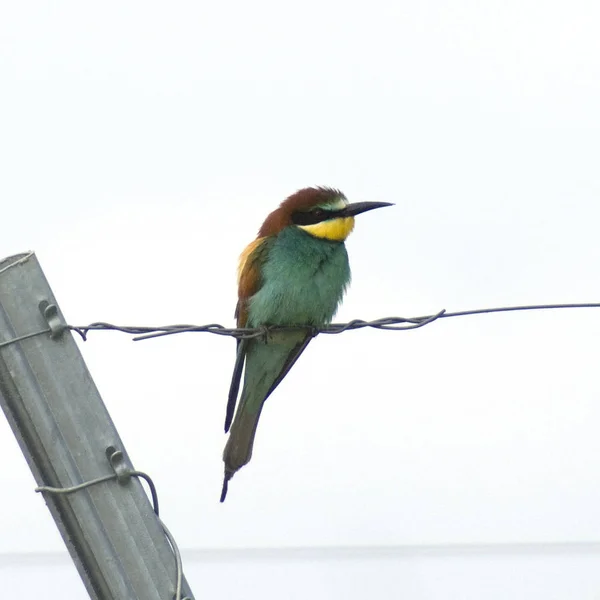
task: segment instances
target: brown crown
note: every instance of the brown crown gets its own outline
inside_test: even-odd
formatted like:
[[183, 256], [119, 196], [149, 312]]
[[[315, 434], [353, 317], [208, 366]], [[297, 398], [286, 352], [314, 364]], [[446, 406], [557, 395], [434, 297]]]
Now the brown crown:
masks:
[[262, 225], [258, 233], [259, 238], [278, 234], [284, 228], [292, 224], [291, 216], [296, 211], [307, 210], [315, 206], [327, 203], [333, 201], [338, 198], [344, 198], [344, 195], [338, 190], [327, 187], [312, 187], [299, 190], [283, 201], [277, 209], [270, 213]]

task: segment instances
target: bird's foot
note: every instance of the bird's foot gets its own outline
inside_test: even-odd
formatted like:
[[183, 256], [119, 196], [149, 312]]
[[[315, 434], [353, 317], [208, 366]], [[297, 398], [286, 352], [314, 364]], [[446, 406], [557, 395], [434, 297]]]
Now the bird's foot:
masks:
[[267, 325], [264, 325], [260, 327], [261, 333], [259, 339], [265, 343], [268, 343], [272, 336], [272, 330], [271, 326]]

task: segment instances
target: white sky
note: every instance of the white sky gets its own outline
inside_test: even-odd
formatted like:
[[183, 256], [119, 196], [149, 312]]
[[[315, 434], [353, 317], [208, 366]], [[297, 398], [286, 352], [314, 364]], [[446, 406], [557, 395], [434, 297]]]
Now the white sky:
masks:
[[[236, 259], [269, 211], [297, 188], [318, 184], [341, 188], [351, 201], [392, 201], [398, 206], [360, 216], [348, 244], [354, 281], [337, 321], [515, 304], [600, 301], [598, 224], [600, 219], [600, 5], [595, 2], [372, 1], [368, 4], [326, 0], [289, 4], [271, 0], [215, 2], [8, 2], [0, 2], [0, 258], [34, 248], [64, 312], [73, 325], [102, 320], [124, 324], [233, 323]], [[223, 416], [235, 349], [233, 340], [196, 333], [137, 343], [120, 333], [93, 333], [81, 351], [137, 467], [150, 473], [158, 485], [163, 518], [185, 552], [224, 548], [546, 543], [600, 543], [600, 414], [598, 370], [599, 311], [582, 310], [485, 316], [445, 320], [413, 332], [362, 331], [318, 337], [268, 403], [261, 419], [253, 461], [233, 479], [225, 506], [218, 503], [222, 474]], [[64, 548], [5, 420], [0, 418], [1, 556], [64, 552]], [[404, 585], [396, 583], [411, 598], [479, 597], [486, 582], [453, 578], [441, 587]], [[600, 589], [599, 549], [591, 560], [564, 559], [565, 580], [587, 581], [576, 597], [593, 599]], [[511, 598], [548, 598], [542, 569], [538, 578], [513, 588]], [[227, 591], [188, 576], [197, 597], [228, 598]], [[282, 596], [267, 571], [252, 584], [261, 598]], [[22, 591], [22, 578], [4, 578], [0, 575], [5, 593]], [[337, 597], [315, 582], [314, 597]], [[557, 584], [552, 598], [573, 598]], [[359, 585], [343, 596], [364, 598]]]

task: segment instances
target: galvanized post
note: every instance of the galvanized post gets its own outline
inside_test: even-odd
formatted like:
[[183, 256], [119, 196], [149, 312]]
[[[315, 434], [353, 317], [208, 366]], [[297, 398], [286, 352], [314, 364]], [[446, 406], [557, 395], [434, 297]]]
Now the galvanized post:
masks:
[[[122, 442], [93, 381], [70, 331], [64, 329], [64, 320], [34, 253], [27, 253], [0, 260], [0, 402], [39, 486], [68, 487], [115, 473], [105, 453], [109, 447], [122, 451], [125, 468], [133, 469]], [[173, 600], [176, 588], [176, 559], [166, 536], [138, 479], [133, 477], [124, 482], [107, 481], [68, 495], [44, 494], [46, 502], [91, 597], [97, 600]], [[183, 595], [192, 598], [191, 590], [183, 580]]]

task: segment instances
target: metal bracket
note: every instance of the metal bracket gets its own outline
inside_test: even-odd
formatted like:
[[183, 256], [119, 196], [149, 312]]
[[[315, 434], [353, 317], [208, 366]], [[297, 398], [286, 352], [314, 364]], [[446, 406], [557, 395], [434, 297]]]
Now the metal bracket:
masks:
[[125, 462], [125, 458], [122, 451], [117, 449], [113, 445], [106, 448], [105, 453], [117, 477], [118, 484], [125, 485], [130, 481], [132, 473], [128, 468]]
[[59, 314], [57, 305], [51, 304], [46, 300], [42, 300], [39, 304], [39, 309], [50, 329], [50, 335], [51, 339], [59, 339], [63, 333], [67, 329], [67, 325]]

